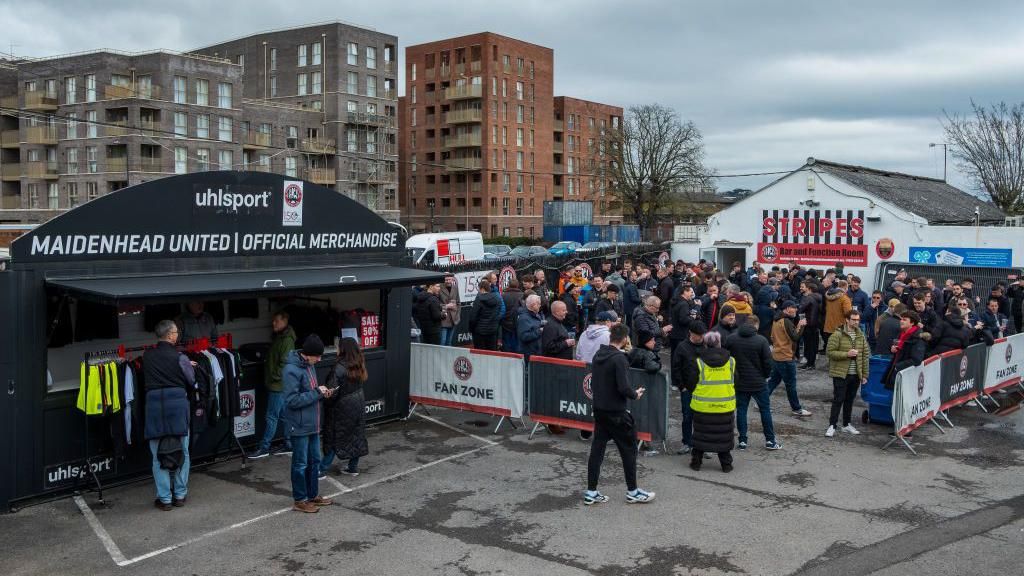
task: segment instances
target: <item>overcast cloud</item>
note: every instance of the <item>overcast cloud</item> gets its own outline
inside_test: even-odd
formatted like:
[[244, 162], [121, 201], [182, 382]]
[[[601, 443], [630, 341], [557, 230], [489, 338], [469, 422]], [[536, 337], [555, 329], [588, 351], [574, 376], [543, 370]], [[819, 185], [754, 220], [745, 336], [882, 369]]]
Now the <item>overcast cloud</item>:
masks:
[[[349, 2], [310, 0], [287, 2], [182, 0], [82, 1], [0, 2], [0, 50], [23, 56], [43, 56], [105, 47], [131, 51], [159, 48], [186, 50], [263, 30], [339, 19], [398, 35], [400, 47], [484, 30], [501, 33], [555, 49], [555, 93], [627, 106], [652, 102], [667, 104], [698, 124], [706, 138], [709, 164], [723, 174], [786, 170], [800, 166], [808, 156], [929, 176], [942, 177], [942, 149], [928, 147], [929, 142], [942, 142], [941, 111], [961, 112], [969, 108], [971, 98], [980, 103], [1019, 102], [1024, 94], [1024, 6], [1018, 2], [908, 1], [669, 1], [535, 0], [470, 2], [438, 0], [423, 2], [380, 0]], [[771, 181], [772, 177], [721, 179], [718, 188], [757, 187]], [[968, 186], [951, 164], [949, 181], [962, 187]]]

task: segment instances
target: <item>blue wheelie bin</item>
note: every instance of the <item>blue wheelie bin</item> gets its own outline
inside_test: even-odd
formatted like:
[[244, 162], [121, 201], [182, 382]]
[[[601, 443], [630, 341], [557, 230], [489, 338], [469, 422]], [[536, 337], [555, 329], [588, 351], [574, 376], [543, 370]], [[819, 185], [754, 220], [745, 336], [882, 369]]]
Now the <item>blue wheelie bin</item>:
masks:
[[890, 425], [894, 423], [891, 414], [891, 407], [893, 400], [893, 391], [884, 387], [883, 378], [892, 361], [892, 357], [885, 355], [874, 355], [870, 357], [869, 368], [869, 374], [867, 382], [861, 389], [861, 397], [868, 405], [868, 409], [862, 413], [862, 422], [867, 423], [871, 422]]

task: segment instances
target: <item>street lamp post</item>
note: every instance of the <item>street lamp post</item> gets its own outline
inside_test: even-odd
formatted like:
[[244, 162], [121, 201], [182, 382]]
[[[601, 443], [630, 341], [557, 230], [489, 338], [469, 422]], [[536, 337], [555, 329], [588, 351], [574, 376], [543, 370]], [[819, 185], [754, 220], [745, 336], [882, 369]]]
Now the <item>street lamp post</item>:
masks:
[[428, 201], [428, 205], [430, 213], [429, 220], [429, 230], [431, 233], [435, 231], [434, 228], [434, 218], [435, 200], [431, 198]]
[[931, 148], [938, 146], [942, 146], [943, 150], [944, 157], [943, 170], [943, 181], [946, 182], [947, 180], [947, 148], [948, 144], [944, 143], [930, 143], [929, 146]]

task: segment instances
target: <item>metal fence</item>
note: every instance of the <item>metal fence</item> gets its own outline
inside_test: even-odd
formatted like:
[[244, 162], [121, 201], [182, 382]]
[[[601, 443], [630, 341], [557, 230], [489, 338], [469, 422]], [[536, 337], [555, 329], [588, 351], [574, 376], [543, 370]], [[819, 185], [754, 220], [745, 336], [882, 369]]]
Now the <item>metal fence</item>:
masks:
[[468, 272], [500, 269], [506, 266], [511, 266], [519, 273], [532, 271], [537, 269], [548, 270], [560, 270], [567, 266], [585, 262], [595, 271], [599, 269], [601, 262], [608, 261], [619, 263], [627, 259], [653, 264], [657, 261], [660, 254], [665, 251], [663, 247], [655, 244], [640, 243], [592, 250], [566, 255], [548, 255], [526, 258], [506, 257], [445, 265], [421, 265], [420, 268], [450, 273]]
[[1011, 274], [1022, 275], [1022, 268], [1003, 268], [968, 266], [958, 266], [901, 262], [886, 262], [877, 264], [875, 282], [876, 289], [885, 290], [894, 280], [899, 270], [904, 269], [908, 274], [908, 278], [926, 277], [933, 279], [936, 285], [941, 288], [947, 278], [958, 282], [969, 277], [974, 281], [973, 295], [984, 298], [988, 296], [993, 286], [1000, 280], [1008, 284], [1007, 276]]

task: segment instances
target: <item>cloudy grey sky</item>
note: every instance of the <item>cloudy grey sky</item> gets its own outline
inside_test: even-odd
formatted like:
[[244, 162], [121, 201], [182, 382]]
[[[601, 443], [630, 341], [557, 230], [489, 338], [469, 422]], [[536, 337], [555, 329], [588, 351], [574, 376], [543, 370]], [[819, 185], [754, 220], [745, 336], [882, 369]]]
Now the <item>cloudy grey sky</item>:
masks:
[[[983, 2], [906, 0], [812, 1], [553, 0], [415, 1], [374, 0], [359, 2], [307, 0], [296, 2], [180, 0], [0, 1], [0, 50], [23, 56], [43, 56], [105, 47], [131, 51], [158, 48], [185, 50], [262, 30], [339, 19], [398, 35], [401, 47], [437, 39], [488, 30], [555, 49], [555, 92], [625, 106], [653, 102], [668, 105], [698, 124], [706, 138], [709, 164], [723, 174], [784, 170], [799, 167], [808, 156], [929, 176], [942, 176], [942, 152], [927, 143], [942, 142], [941, 111], [964, 112], [971, 103], [1018, 102], [1024, 94], [1024, 3], [998, 0]], [[719, 188], [758, 187], [772, 178], [720, 179]], [[950, 182], [966, 188], [967, 184], [950, 163]]]

